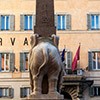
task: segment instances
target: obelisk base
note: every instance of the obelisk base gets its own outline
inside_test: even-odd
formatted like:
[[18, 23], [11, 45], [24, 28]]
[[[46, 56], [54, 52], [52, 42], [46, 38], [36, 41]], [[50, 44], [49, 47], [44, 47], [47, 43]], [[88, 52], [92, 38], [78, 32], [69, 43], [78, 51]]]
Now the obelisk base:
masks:
[[32, 94], [28, 97], [24, 99], [21, 100], [40, 100], [42, 99], [47, 100], [51, 100], [49, 99], [54, 100], [55, 99], [59, 100], [63, 100], [64, 99], [63, 95], [62, 95], [58, 93], [52, 93], [48, 94], [42, 94], [38, 95]]

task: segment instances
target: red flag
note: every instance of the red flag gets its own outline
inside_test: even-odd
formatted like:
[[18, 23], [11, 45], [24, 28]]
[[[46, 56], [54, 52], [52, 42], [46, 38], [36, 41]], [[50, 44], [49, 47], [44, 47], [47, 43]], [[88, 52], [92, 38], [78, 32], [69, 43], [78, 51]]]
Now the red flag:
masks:
[[80, 60], [80, 44], [78, 48], [75, 56], [72, 63], [72, 71], [74, 71], [77, 67], [77, 61]]

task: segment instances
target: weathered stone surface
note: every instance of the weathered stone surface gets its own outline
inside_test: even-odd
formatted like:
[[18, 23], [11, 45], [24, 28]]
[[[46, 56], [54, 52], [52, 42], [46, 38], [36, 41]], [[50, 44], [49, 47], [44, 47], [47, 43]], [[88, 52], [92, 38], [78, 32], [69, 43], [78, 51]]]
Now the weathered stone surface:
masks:
[[[30, 76], [32, 91], [35, 93], [33, 94], [41, 93], [42, 90], [47, 88], [45, 88], [47, 86], [48, 90], [46, 93], [50, 92], [49, 93], [53, 91], [53, 92], [57, 92], [57, 85], [60, 81], [58, 83], [58, 78], [61, 74], [62, 77], [63, 69], [64, 67], [57, 47], [59, 39], [58, 38], [56, 35], [52, 35], [52, 37], [40, 37], [36, 34], [34, 34], [31, 38], [32, 42], [31, 43], [32, 48], [29, 53], [29, 62]], [[47, 85], [43, 86], [42, 84], [44, 84], [44, 82], [48, 84], [49, 85]], [[43, 79], [45, 78], [48, 82], [47, 82]], [[43, 77], [46, 75], [48, 77]], [[43, 89], [42, 86], [44, 87]]]
[[36, 0], [36, 24], [34, 28], [34, 33], [36, 33], [42, 36], [47, 37], [53, 35], [51, 34], [56, 34], [56, 30], [54, 22], [54, 1], [52, 0]]
[[58, 93], [53, 93], [49, 94], [46, 94], [34, 95], [35, 94], [31, 95], [25, 99], [22, 100], [40, 100], [40, 98], [44, 100], [50, 100], [51, 98], [51, 100], [55, 99], [59, 100], [63, 100], [63, 95], [61, 95]]

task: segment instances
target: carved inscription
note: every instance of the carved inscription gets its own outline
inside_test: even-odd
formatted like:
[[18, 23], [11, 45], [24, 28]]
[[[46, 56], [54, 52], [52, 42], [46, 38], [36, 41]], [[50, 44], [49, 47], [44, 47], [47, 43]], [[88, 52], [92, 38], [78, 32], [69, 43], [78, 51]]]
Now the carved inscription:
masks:
[[49, 21], [48, 17], [48, 13], [47, 8], [48, 10], [48, 5], [47, 4], [43, 4], [42, 7], [42, 11], [43, 15], [42, 16], [42, 21], [41, 19], [42, 23], [43, 23], [47, 24]]

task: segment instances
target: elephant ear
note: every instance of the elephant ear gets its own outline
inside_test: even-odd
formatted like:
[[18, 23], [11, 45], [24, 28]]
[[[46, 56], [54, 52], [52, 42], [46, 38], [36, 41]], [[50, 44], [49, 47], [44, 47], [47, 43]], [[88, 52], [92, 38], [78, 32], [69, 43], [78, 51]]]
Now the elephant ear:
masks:
[[58, 48], [59, 42], [59, 37], [54, 34], [52, 35], [53, 41], [53, 42]]
[[33, 34], [30, 38], [30, 43], [32, 48], [37, 45], [37, 38], [40, 36], [37, 34]]

